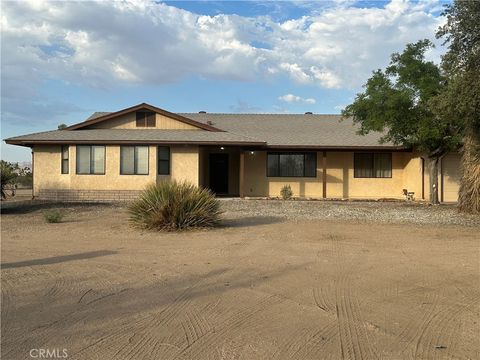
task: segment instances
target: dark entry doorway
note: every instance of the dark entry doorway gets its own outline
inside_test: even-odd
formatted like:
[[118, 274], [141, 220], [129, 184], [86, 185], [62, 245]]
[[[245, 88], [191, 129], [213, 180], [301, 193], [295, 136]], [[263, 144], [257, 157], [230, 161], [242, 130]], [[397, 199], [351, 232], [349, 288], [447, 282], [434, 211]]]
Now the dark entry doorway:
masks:
[[217, 154], [213, 153], [209, 155], [209, 186], [212, 191], [218, 195], [224, 195], [228, 194], [228, 184], [229, 162], [229, 154]]

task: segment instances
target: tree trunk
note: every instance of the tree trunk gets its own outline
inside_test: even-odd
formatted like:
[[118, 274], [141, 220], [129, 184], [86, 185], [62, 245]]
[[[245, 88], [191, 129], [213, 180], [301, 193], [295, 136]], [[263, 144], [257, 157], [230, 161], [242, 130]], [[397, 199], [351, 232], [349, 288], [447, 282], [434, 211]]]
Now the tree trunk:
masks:
[[440, 204], [439, 200], [438, 191], [438, 173], [439, 165], [441, 157], [439, 156], [432, 156], [434, 157], [429, 157], [430, 162], [429, 166], [430, 174], [430, 202], [435, 205]]
[[460, 210], [469, 213], [480, 213], [480, 140], [473, 132], [464, 136], [464, 141], [462, 159], [462, 174], [460, 182], [459, 197], [458, 205]]

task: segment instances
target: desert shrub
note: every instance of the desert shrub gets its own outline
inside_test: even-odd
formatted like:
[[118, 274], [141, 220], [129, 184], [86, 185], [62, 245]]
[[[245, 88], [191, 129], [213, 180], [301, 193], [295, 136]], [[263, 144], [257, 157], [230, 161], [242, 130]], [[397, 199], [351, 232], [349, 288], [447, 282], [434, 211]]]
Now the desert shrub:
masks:
[[129, 207], [130, 221], [134, 226], [142, 228], [158, 230], [181, 230], [190, 228], [207, 227], [212, 227], [219, 223], [221, 212], [219, 202], [209, 190], [200, 188], [188, 183], [172, 181], [149, 185], [141, 194]]
[[62, 220], [64, 215], [61, 211], [56, 209], [52, 209], [45, 212], [44, 213], [44, 218], [47, 223], [58, 223]]
[[15, 172], [15, 164], [9, 163], [5, 161], [1, 160], [0, 163], [1, 186], [1, 198], [4, 199], [7, 197], [7, 189], [9, 186], [13, 186], [17, 177], [17, 175]]
[[291, 199], [293, 195], [293, 192], [290, 185], [284, 185], [281, 190], [280, 192], [282, 199], [287, 200]]

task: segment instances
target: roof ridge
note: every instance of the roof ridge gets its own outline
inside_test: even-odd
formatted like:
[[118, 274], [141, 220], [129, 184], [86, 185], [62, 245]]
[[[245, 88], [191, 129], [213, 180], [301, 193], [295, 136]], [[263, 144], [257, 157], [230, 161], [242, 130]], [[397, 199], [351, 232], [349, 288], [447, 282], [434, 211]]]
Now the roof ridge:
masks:
[[[33, 133], [25, 134], [27, 135], [19, 135], [8, 138], [9, 139], [13, 139], [18, 137], [22, 137], [28, 135], [28, 136], [32, 135], [36, 135], [48, 133], [53, 132], [62, 131], [64, 130], [57, 129], [55, 130], [51, 130], [41, 131]], [[3, 140], [5, 140], [4, 138]]]
[[314, 114], [294, 113], [236, 113], [214, 112], [201, 113], [193, 112], [179, 112], [176, 114], [195, 115], [262, 115], [283, 116], [290, 116], [294, 115], [303, 116], [307, 115], [320, 116], [338, 116], [342, 117], [342, 115], [340, 114], [320, 114], [312, 113]]

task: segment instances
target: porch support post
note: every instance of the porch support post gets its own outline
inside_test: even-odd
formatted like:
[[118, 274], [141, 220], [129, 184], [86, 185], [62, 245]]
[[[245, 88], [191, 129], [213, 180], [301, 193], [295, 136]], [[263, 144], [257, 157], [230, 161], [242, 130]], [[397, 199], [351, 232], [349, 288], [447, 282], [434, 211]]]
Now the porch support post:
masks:
[[327, 196], [327, 152], [325, 151], [323, 151], [323, 162], [322, 179], [323, 190], [322, 192], [324, 200]]
[[245, 197], [244, 186], [245, 182], [244, 177], [245, 157], [245, 153], [242, 149], [240, 152], [239, 172], [239, 194], [240, 198], [244, 198]]

